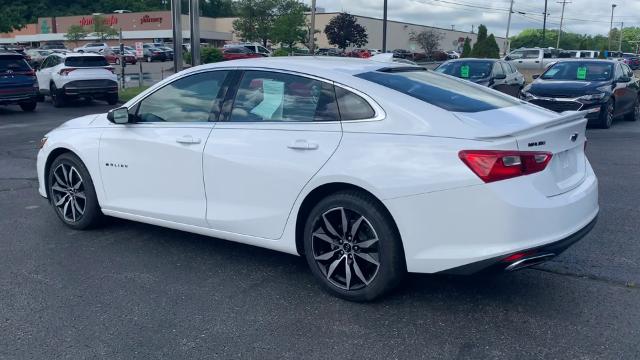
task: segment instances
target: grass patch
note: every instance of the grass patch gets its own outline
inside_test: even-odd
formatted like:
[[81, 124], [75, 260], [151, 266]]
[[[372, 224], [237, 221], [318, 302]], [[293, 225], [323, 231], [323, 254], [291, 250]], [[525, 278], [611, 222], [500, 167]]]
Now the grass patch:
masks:
[[126, 102], [133, 98], [148, 88], [150, 87], [148, 86], [145, 86], [141, 87], [134, 87], [130, 88], [122, 89], [119, 90], [119, 100], [123, 102]]

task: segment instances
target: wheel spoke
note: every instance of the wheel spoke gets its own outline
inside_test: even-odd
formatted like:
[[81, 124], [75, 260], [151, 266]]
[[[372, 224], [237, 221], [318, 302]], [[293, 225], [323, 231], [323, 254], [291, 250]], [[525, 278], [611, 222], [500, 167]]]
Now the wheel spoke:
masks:
[[331, 238], [323, 232], [319, 232], [323, 230], [321, 229], [320, 229], [312, 234], [315, 237], [320, 239], [333, 245], [338, 246], [338, 244], [335, 240]]
[[328, 231], [333, 235], [338, 238], [340, 238], [341, 237], [327, 219], [325, 214], [322, 215], [324, 222], [325, 226], [326, 226]]
[[75, 177], [78, 179], [76, 184], [71, 183], [71, 185], [73, 185], [74, 190], [78, 190], [82, 184], [82, 179], [79, 174], [75, 168], [72, 168], [73, 172], [75, 173]]
[[369, 248], [369, 247], [379, 241], [378, 240], [377, 238], [373, 238], [375, 239], [368, 240], [361, 242], [357, 243], [358, 246], [362, 248]]
[[77, 200], [74, 199], [73, 202], [76, 209], [81, 216], [84, 212], [84, 211], [79, 205], [77, 201]]
[[84, 192], [77, 192], [76, 194], [75, 192], [75, 196], [84, 200], [86, 200], [86, 196]]
[[69, 186], [71, 184], [68, 171], [66, 171], [64, 166], [65, 165], [61, 164], [61, 168], [63, 173], [63, 176], [65, 180], [65, 185]]
[[340, 258], [331, 263], [327, 272], [327, 278], [330, 278], [333, 273], [339, 264], [340, 262], [344, 257], [344, 256]]
[[66, 193], [66, 190], [63, 188], [57, 183], [53, 185], [51, 189], [58, 192]]
[[357, 257], [353, 257], [353, 263], [354, 271], [357, 277], [366, 285], [370, 284], [369, 283], [364, 276], [360, 268], [357, 263], [356, 258]]
[[67, 194], [66, 194], [60, 198], [55, 204], [55, 206], [61, 206], [66, 200], [69, 195]]
[[356, 253], [355, 255], [377, 266], [379, 265], [379, 262], [374, 259], [370, 254], [366, 253]]
[[345, 257], [345, 275], [346, 289], [348, 290], [350, 289], [351, 277], [351, 271], [349, 263], [349, 259]]
[[67, 219], [68, 219], [67, 214], [68, 206], [70, 201], [65, 201], [64, 206], [62, 211], [63, 213], [64, 218]]
[[73, 198], [70, 198], [69, 202], [68, 202], [71, 206], [71, 210], [74, 223], [76, 220], [76, 216], [75, 201]]
[[322, 261], [331, 259], [335, 254], [335, 253], [339, 251], [341, 249], [335, 249], [321, 255], [315, 256], [313, 257], [317, 260], [322, 260]]
[[61, 179], [57, 173], [57, 168], [55, 172], [54, 170], [54, 176], [58, 184], [59, 184], [66, 187], [66, 182]]
[[364, 220], [364, 216], [362, 216], [356, 220], [352, 226], [351, 229], [350, 233], [351, 237], [355, 242], [356, 236], [356, 235], [363, 220]]

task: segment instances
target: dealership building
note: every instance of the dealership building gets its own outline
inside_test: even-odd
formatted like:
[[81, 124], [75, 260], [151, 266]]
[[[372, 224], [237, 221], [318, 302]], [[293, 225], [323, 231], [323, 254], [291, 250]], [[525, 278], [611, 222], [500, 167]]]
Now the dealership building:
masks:
[[[170, 11], [154, 11], [152, 12], [103, 14], [102, 18], [106, 25], [122, 31], [123, 42], [128, 45], [132, 45], [136, 42], [172, 42], [172, 19]], [[40, 17], [37, 22], [17, 31], [0, 34], [0, 43], [36, 46], [53, 41], [57, 42], [64, 41], [69, 49], [75, 47], [77, 43], [66, 40], [65, 35], [71, 25], [79, 25], [84, 27], [90, 32], [93, 28], [94, 17], [90, 15], [82, 16], [48, 17]], [[475, 42], [477, 34], [473, 33], [432, 27], [424, 25], [395, 21], [387, 21], [387, 49], [406, 49], [419, 51], [419, 46], [409, 38], [412, 31], [417, 33], [429, 29], [433, 29], [442, 33], [441, 50], [460, 50], [466, 36]], [[200, 30], [201, 42], [220, 47], [227, 43], [241, 41], [233, 29], [233, 21], [237, 18], [216, 18], [200, 17]], [[366, 28], [369, 43], [363, 47], [382, 49], [382, 19], [356, 15], [358, 23]], [[334, 12], [316, 13], [316, 29], [321, 31], [316, 35], [318, 48], [331, 47], [323, 31], [325, 27], [338, 13]], [[182, 32], [186, 42], [189, 38], [189, 20], [187, 15], [182, 15]], [[77, 42], [78, 47], [88, 42], [95, 42], [96, 38], [90, 36]], [[504, 37], [496, 37], [499, 47], [503, 50], [505, 41]], [[117, 38], [106, 41], [114, 46], [118, 43]]]

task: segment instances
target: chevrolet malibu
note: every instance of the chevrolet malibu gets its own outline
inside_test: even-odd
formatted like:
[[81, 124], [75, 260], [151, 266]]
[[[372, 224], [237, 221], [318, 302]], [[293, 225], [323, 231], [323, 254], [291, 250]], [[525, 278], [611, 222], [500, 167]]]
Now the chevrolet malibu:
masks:
[[396, 286], [406, 272], [467, 274], [482, 271], [511, 271], [534, 265], [557, 255], [592, 229], [598, 213], [597, 179], [584, 153], [586, 121], [582, 112], [559, 114], [465, 81], [404, 64], [359, 59], [331, 58], [263, 58], [232, 61], [195, 67], [164, 80], [115, 110], [70, 120], [47, 134], [42, 140], [37, 163], [40, 195], [47, 197], [61, 222], [76, 230], [97, 226], [104, 215], [132, 220], [258, 246], [305, 257], [312, 272], [324, 289], [347, 300], [364, 301], [376, 298]]

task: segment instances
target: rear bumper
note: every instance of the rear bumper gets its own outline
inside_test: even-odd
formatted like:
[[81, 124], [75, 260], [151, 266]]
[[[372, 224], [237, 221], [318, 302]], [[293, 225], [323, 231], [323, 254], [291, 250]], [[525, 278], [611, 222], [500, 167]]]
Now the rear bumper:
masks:
[[38, 93], [37, 88], [34, 88], [27, 91], [10, 94], [0, 94], [0, 105], [4, 105], [22, 103], [26, 102], [37, 101]]
[[545, 261], [549, 260], [565, 251], [565, 250], [588, 234], [594, 227], [597, 222], [597, 216], [583, 228], [563, 239], [544, 245], [523, 250], [510, 254], [504, 255], [450, 269], [441, 272], [441, 273], [461, 275], [466, 275], [478, 273], [490, 273], [506, 271], [513, 271], [539, 264]]
[[108, 80], [79, 80], [75, 81], [72, 81], [64, 85], [61, 91], [66, 95], [72, 96], [77, 95], [104, 95], [118, 92], [118, 84], [116, 81]]
[[428, 273], [441, 272], [492, 259], [501, 258], [529, 249], [542, 248], [570, 237], [584, 228], [595, 219], [599, 211], [598, 200], [598, 181], [588, 162], [585, 175], [580, 185], [565, 193], [549, 197], [537, 191], [533, 185], [536, 176], [544, 176], [544, 172], [495, 183], [478, 185], [399, 198], [384, 200], [399, 229], [406, 257], [407, 270], [411, 272]]

